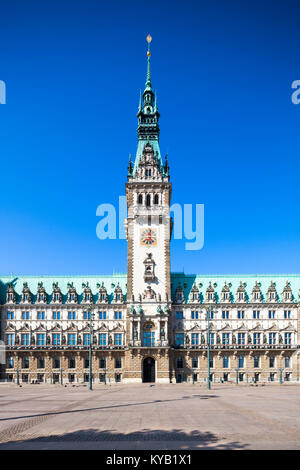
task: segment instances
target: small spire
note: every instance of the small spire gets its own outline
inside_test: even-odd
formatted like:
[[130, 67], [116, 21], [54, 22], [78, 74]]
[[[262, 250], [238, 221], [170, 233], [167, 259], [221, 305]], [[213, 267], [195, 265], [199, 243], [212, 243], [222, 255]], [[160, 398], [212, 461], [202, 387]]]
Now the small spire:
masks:
[[154, 108], [154, 112], [157, 112], [158, 111], [157, 98], [157, 93], [155, 90], [155, 101]]
[[150, 44], [152, 40], [152, 38], [149, 33], [146, 39], [148, 43], [148, 47], [147, 56], [148, 57], [147, 62], [147, 72], [146, 85], [145, 83], [146, 89], [148, 88], [152, 89], [151, 79], [150, 62], [151, 53], [150, 50]]

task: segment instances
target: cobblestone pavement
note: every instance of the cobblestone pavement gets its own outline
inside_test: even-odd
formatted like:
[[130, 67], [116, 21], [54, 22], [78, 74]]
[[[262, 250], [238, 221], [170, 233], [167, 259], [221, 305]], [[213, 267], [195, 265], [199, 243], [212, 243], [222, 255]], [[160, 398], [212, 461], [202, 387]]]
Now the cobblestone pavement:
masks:
[[258, 386], [259, 387], [227, 384], [215, 384], [209, 392], [204, 386], [188, 384], [137, 384], [95, 385], [94, 390], [90, 392], [85, 386], [35, 385], [26, 385], [19, 387], [14, 384], [0, 384], [0, 450], [9, 449], [184, 449], [300, 449], [300, 386], [291, 384]]

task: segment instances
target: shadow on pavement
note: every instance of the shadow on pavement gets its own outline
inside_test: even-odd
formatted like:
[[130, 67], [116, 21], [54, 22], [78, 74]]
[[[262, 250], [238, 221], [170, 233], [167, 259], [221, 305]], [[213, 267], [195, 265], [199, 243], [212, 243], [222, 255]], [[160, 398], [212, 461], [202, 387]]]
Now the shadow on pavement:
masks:
[[[35, 438], [22, 439], [0, 444], [0, 450], [10, 449], [15, 448], [24, 449], [28, 448], [35, 449], [47, 448], [47, 443], [52, 444], [51, 448], [55, 449], [57, 444], [58, 449], [68, 448], [80, 449], [84, 442], [84, 448], [88, 450], [90, 444], [92, 448], [105, 449], [109, 448], [114, 449], [117, 443], [123, 443], [122, 448], [136, 448], [137, 443], [141, 449], [151, 449], [152, 444], [156, 449], [160, 448], [156, 443], [161, 443], [161, 450], [162, 449], [216, 449], [220, 450], [233, 449], [243, 449], [248, 446], [235, 441], [223, 443], [218, 436], [209, 432], [202, 432], [195, 430], [188, 433], [179, 429], [167, 430], [152, 430], [144, 429], [140, 431], [128, 433], [128, 434], [106, 430], [100, 431], [96, 429], [85, 429], [63, 434], [47, 436]], [[96, 447], [94, 443], [100, 443]]]

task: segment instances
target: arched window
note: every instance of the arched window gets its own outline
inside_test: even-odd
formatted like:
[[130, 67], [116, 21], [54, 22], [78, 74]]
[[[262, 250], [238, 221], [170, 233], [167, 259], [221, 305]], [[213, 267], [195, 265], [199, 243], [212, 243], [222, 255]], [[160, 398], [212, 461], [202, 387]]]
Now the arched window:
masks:
[[138, 197], [138, 204], [142, 204], [143, 202], [143, 196], [140, 194]]
[[158, 194], [155, 194], [154, 199], [154, 204], [158, 205], [157, 204], [159, 203], [159, 199]]
[[146, 206], [149, 207], [150, 207], [151, 203], [150, 195], [148, 194], [146, 197]]

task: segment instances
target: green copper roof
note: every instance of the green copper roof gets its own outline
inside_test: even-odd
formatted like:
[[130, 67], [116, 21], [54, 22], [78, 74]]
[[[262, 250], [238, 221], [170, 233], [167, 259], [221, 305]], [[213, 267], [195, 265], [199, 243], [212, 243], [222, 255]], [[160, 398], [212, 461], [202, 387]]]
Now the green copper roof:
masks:
[[[51, 295], [53, 290], [53, 283], [57, 283], [63, 295], [63, 302], [65, 301], [68, 290], [68, 284], [73, 282], [73, 284], [77, 292], [79, 304], [81, 301], [84, 288], [81, 284], [89, 284], [93, 294], [96, 297], [100, 287], [96, 284], [104, 284], [110, 301], [111, 301], [115, 287], [119, 284], [125, 300], [126, 300], [127, 287], [127, 274], [116, 274], [114, 275], [73, 276], [75, 275], [65, 276], [4, 276], [0, 277], [0, 303], [3, 304], [6, 300], [6, 291], [9, 283], [11, 282], [18, 296], [21, 296], [23, 285], [26, 281], [33, 296], [33, 304], [34, 302], [38, 287], [38, 283], [42, 282], [45, 289], [48, 295]], [[98, 300], [95, 297], [94, 300]]]
[[262, 295], [262, 300], [266, 302], [266, 295], [272, 281], [274, 282], [279, 302], [281, 299], [281, 295], [287, 281], [288, 281], [292, 291], [294, 301], [298, 301], [298, 297], [300, 286], [300, 274], [236, 274], [204, 275], [177, 273], [171, 274], [172, 294], [172, 299], [174, 299], [176, 289], [179, 285], [183, 288], [185, 301], [187, 302], [189, 298], [190, 292], [195, 283], [199, 290], [201, 299], [205, 299], [206, 291], [210, 283], [216, 294], [217, 301], [220, 301], [221, 297], [221, 292], [226, 282], [230, 289], [233, 301], [237, 301], [236, 293], [241, 282], [243, 283], [248, 299], [251, 299], [251, 292], [256, 283], [259, 282]]
[[[221, 300], [221, 292], [226, 282], [230, 289], [233, 301], [237, 301], [236, 292], [242, 281], [249, 300], [251, 298], [251, 292], [257, 281], [260, 283], [260, 289], [263, 297], [263, 301], [266, 301], [266, 295], [272, 281], [274, 282], [278, 297], [277, 301], [281, 302], [281, 294], [288, 281], [292, 291], [294, 301], [298, 301], [298, 297], [300, 286], [300, 274], [241, 274], [204, 275], [177, 273], [171, 273], [172, 297], [174, 302], [176, 287], [182, 286], [185, 300], [187, 303], [194, 283], [199, 290], [201, 299], [204, 300], [206, 291], [210, 284], [214, 289], [217, 302]], [[88, 282], [94, 297], [94, 301], [97, 301], [97, 294], [99, 291], [99, 284], [104, 284], [110, 301], [111, 302], [114, 290], [119, 285], [121, 287], [125, 302], [126, 301], [127, 285], [127, 274], [117, 274], [113, 275], [61, 276], [0, 276], [0, 304], [4, 304], [6, 300], [6, 291], [9, 283], [11, 282], [20, 300], [23, 285], [26, 281], [33, 296], [33, 304], [35, 301], [39, 282], [43, 282], [43, 286], [50, 297], [53, 290], [53, 283], [57, 283], [63, 295], [63, 302], [65, 302], [68, 290], [68, 284], [73, 283], [78, 295], [78, 302], [81, 303], [83, 290], [85, 288], [81, 285]]]

